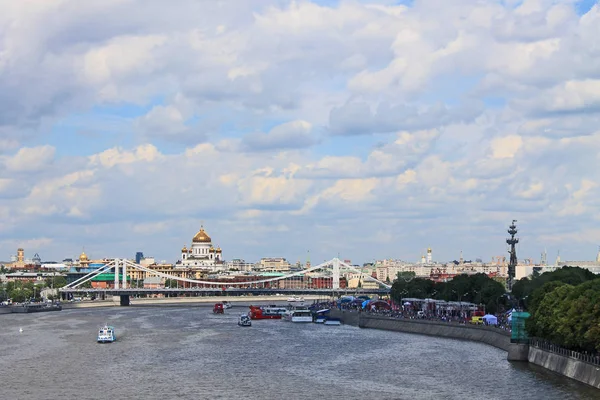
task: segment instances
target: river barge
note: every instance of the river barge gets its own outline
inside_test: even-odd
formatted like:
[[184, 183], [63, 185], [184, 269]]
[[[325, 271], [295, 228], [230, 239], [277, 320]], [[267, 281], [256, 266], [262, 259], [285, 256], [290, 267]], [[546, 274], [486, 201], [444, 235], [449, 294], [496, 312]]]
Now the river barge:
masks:
[[41, 312], [58, 311], [62, 311], [62, 305], [57, 303], [47, 304], [39, 303], [41, 304], [25, 303], [27, 304], [15, 305], [9, 306], [12, 313], [28, 313]]

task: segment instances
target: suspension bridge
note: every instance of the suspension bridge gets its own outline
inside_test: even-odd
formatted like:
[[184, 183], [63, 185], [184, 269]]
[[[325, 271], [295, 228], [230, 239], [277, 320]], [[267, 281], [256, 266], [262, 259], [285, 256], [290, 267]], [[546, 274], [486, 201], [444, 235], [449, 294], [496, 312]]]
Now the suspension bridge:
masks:
[[[186, 278], [165, 273], [135, 263], [130, 260], [115, 258], [101, 267], [70, 283], [58, 290], [65, 296], [76, 294], [96, 294], [120, 296], [120, 305], [125, 306], [129, 305], [129, 296], [162, 294], [167, 296], [178, 295], [193, 295], [197, 296], [216, 295], [257, 295], [280, 294], [296, 295], [303, 294], [316, 294], [333, 296], [347, 294], [385, 294], [389, 293], [391, 286], [336, 258], [306, 269], [276, 277], [265, 278], [246, 276], [248, 280], [229, 280], [224, 276], [218, 280], [202, 280]], [[128, 272], [138, 271], [148, 276], [156, 276], [180, 283], [182, 287], [171, 287], [139, 288], [132, 286], [128, 278]], [[354, 288], [340, 287], [340, 277], [342, 271], [348, 271], [359, 275], [359, 281], [372, 281], [378, 284], [378, 288]], [[303, 285], [304, 277], [308, 277], [311, 273], [321, 271], [331, 277], [331, 287], [323, 288], [315, 288], [308, 285]], [[91, 288], [85, 285], [99, 275], [113, 272], [115, 279], [111, 288]], [[302, 277], [291, 287], [280, 286], [280, 282], [287, 282]]]

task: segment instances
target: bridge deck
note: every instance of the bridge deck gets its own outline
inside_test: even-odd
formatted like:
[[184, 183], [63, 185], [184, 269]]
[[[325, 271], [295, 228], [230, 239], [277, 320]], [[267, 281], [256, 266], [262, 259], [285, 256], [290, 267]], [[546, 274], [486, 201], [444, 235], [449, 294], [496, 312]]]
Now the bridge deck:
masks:
[[80, 294], [80, 293], [116, 295], [162, 294], [195, 294], [199, 295], [220, 294], [231, 296], [250, 294], [255, 295], [272, 295], [281, 294], [281, 296], [303, 294], [325, 295], [360, 294], [377, 294], [384, 295], [389, 294], [389, 289], [288, 289], [262, 289], [246, 288], [242, 289], [234, 288], [228, 288], [224, 290], [219, 288], [127, 288], [113, 289], [91, 288], [62, 288], [58, 290], [62, 293]]

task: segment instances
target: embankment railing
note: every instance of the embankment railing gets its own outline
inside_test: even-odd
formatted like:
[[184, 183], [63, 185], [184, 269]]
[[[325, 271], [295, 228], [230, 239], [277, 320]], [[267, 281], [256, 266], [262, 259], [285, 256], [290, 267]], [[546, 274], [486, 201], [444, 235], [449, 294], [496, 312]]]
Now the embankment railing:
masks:
[[530, 338], [529, 343], [530, 346], [549, 352], [574, 359], [580, 361], [597, 366], [600, 366], [600, 355], [596, 354], [591, 354], [579, 352], [564, 348], [542, 339], [538, 338]]

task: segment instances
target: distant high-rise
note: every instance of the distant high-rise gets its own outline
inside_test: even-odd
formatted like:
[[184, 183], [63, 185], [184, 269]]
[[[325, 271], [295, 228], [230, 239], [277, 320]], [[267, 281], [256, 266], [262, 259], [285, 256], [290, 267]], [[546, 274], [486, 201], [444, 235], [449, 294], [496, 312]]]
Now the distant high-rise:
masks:
[[432, 250], [430, 246], [427, 250], [427, 263], [430, 264], [432, 263]]
[[144, 257], [143, 252], [136, 252], [135, 261], [136, 259], [136, 264], [140, 264], [141, 261]]
[[541, 260], [540, 264], [545, 266], [546, 264], [547, 266], [547, 253], [545, 248], [544, 251], [541, 255]]

